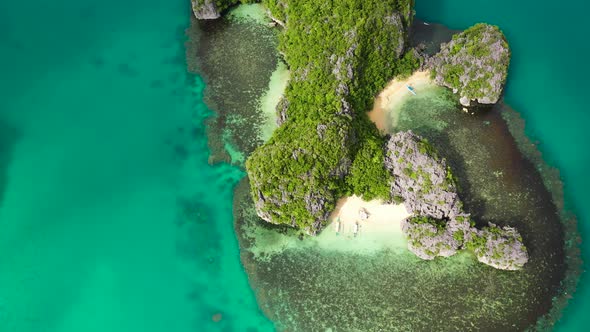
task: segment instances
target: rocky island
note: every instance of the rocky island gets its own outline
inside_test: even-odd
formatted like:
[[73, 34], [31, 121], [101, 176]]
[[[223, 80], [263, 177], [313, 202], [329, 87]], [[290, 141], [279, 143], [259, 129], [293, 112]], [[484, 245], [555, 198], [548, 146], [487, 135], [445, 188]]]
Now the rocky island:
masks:
[[433, 147], [425, 140], [410, 132], [399, 132], [388, 139], [386, 146], [385, 167], [392, 176], [390, 182], [391, 196], [403, 201], [408, 209], [414, 216], [402, 220], [402, 230], [409, 239], [408, 248], [420, 258], [430, 260], [438, 256], [447, 257], [453, 255], [459, 250], [464, 248], [474, 251], [479, 261], [500, 269], [513, 270], [521, 268], [528, 261], [528, 254], [517, 231], [510, 227], [501, 228], [493, 224], [478, 231], [469, 214], [463, 212], [463, 205], [456, 191], [457, 186], [451, 170], [444, 160], [439, 157]]
[[437, 84], [448, 87], [460, 95], [460, 101], [463, 106], [469, 106], [475, 101], [481, 104], [496, 104], [499, 99], [506, 81], [508, 68], [510, 60], [510, 49], [505, 37], [498, 27], [486, 24], [476, 24], [463, 32], [454, 35], [451, 41], [442, 45], [441, 51], [428, 61], [427, 67], [431, 69], [432, 76]]
[[221, 16], [221, 12], [225, 10], [231, 6], [239, 2], [235, 0], [233, 1], [215, 0], [191, 0], [192, 8], [196, 18], [206, 20], [219, 18]]
[[[456, 191], [456, 182], [450, 168], [427, 141], [411, 132], [400, 132], [391, 136], [382, 136], [367, 116], [375, 97], [392, 78], [408, 76], [424, 64], [424, 60], [408, 44], [408, 32], [413, 19], [412, 0], [368, 1], [345, 1], [323, 6], [312, 1], [264, 0], [270, 17], [284, 27], [279, 46], [292, 75], [277, 112], [280, 125], [268, 142], [254, 151], [247, 160], [246, 167], [257, 214], [269, 223], [294, 227], [314, 236], [324, 229], [340, 198], [355, 195], [367, 201], [377, 199], [391, 203], [403, 203], [413, 215], [402, 222], [402, 231], [408, 236], [408, 249], [422, 259], [433, 259], [438, 256], [447, 257], [464, 248], [472, 251], [480, 261], [496, 268], [511, 270], [519, 269], [528, 261], [528, 254], [518, 231], [510, 227], [501, 228], [493, 224], [478, 230], [469, 214], [463, 211], [463, 205]], [[426, 64], [439, 84], [447, 86], [460, 94], [462, 103], [475, 99], [482, 103], [492, 103], [498, 100], [506, 75], [509, 52], [503, 36], [497, 41], [499, 29], [485, 25], [478, 25], [457, 36]], [[197, 18], [214, 18], [234, 2], [194, 0], [193, 7]], [[490, 60], [504, 65], [497, 71], [489, 70]], [[472, 61], [475, 65], [466, 69], [456, 69]]]

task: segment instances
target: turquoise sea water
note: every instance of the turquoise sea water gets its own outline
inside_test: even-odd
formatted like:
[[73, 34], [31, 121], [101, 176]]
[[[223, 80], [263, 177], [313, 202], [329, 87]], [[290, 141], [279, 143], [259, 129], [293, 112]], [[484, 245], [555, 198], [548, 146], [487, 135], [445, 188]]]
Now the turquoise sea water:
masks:
[[0, 2], [0, 224], [0, 332], [161, 331], [265, 331], [273, 328], [259, 310], [240, 263], [237, 243], [232, 224], [232, 188], [243, 175], [239, 169], [223, 164], [212, 167], [207, 163], [208, 151], [203, 120], [210, 113], [201, 100], [203, 85], [199, 78], [186, 72], [184, 41], [190, 15], [188, 1], [63, 1], [55, 2]]
[[[589, 8], [588, 2], [579, 0], [569, 1], [565, 3], [553, 2], [499, 0], [495, 1], [471, 0], [416, 0], [417, 16], [427, 21], [441, 23], [455, 29], [463, 29], [477, 22], [486, 22], [499, 25], [506, 34], [512, 49], [512, 60], [505, 97], [506, 102], [522, 114], [527, 124], [527, 131], [532, 138], [539, 141], [539, 147], [550, 164], [559, 168], [565, 184], [566, 205], [576, 213], [583, 242], [582, 255], [587, 262], [590, 257], [590, 247], [585, 239], [590, 236], [590, 191], [590, 179], [586, 168], [590, 160], [590, 150], [586, 146], [589, 137], [586, 125], [590, 122], [590, 114], [587, 110], [588, 78], [590, 74], [590, 65], [586, 58], [590, 50], [587, 38], [586, 14]], [[577, 292], [557, 328], [562, 331], [582, 331], [590, 324], [590, 316], [586, 314], [590, 309], [590, 281], [588, 275], [584, 273]]]
[[[0, 2], [0, 217], [0, 331], [116, 331], [163, 331], [272, 330], [272, 326], [260, 312], [241, 266], [232, 221], [232, 188], [244, 174], [229, 165], [209, 166], [203, 119], [209, 114], [200, 97], [203, 85], [199, 78], [187, 74], [182, 43], [190, 14], [187, 1], [108, 1], [97, 2], [64, 0], [57, 2]], [[440, 22], [458, 30], [481, 20], [502, 26], [514, 50], [506, 101], [526, 117], [529, 133], [540, 141], [540, 147], [551, 164], [559, 167], [566, 184], [566, 198], [580, 219], [580, 228], [584, 235], [590, 235], [587, 187], [590, 183], [584, 167], [590, 159], [590, 150], [581, 148], [587, 140], [585, 128], [590, 116], [585, 110], [585, 79], [590, 73], [590, 66], [583, 60], [590, 46], [585, 42], [584, 14], [587, 5], [579, 0], [563, 4], [514, 1], [417, 0], [417, 15], [425, 20]], [[588, 324], [589, 291], [584, 279], [560, 326], [563, 331], [579, 330]]]

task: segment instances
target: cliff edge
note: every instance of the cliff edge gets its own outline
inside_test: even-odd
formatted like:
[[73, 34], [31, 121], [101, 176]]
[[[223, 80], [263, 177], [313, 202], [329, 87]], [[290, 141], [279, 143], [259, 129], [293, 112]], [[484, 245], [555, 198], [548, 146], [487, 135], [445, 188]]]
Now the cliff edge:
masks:
[[463, 211], [463, 205], [457, 193], [455, 179], [445, 160], [437, 156], [436, 152], [425, 139], [409, 131], [399, 132], [390, 137], [385, 147], [385, 167], [393, 177], [390, 183], [392, 197], [396, 200], [403, 200], [406, 207], [413, 215], [402, 222], [402, 230], [408, 238], [408, 249], [422, 259], [431, 260], [438, 256], [445, 257], [454, 255], [458, 250], [465, 249], [471, 250], [480, 262], [503, 270], [518, 270], [528, 261], [528, 253], [517, 230], [510, 227], [501, 228], [492, 223], [480, 230], [476, 228], [469, 215]]
[[461, 105], [468, 106], [475, 101], [481, 104], [495, 104], [499, 99], [506, 81], [508, 68], [510, 60], [510, 50], [505, 37], [498, 27], [479, 23], [462, 32], [454, 35], [451, 41], [442, 45], [441, 51], [428, 60], [427, 66], [432, 72], [432, 76], [436, 84], [451, 88], [454, 92], [459, 94]]

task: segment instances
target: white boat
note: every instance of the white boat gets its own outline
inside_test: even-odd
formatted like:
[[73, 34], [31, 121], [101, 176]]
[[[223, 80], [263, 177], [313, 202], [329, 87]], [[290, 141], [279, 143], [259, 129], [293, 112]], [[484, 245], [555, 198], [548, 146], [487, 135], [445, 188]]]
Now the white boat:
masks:
[[357, 221], [353, 226], [353, 232], [354, 236], [358, 236], [357, 235], [359, 231], [359, 224]]
[[340, 219], [339, 217], [334, 224], [334, 226], [337, 236], [339, 233], [341, 228], [341, 224]]
[[425, 25], [431, 25], [429, 23], [425, 22], [422, 23]]
[[407, 84], [406, 83], [406, 87], [408, 90], [410, 92], [414, 95], [416, 95], [416, 93], [414, 89], [414, 88]]

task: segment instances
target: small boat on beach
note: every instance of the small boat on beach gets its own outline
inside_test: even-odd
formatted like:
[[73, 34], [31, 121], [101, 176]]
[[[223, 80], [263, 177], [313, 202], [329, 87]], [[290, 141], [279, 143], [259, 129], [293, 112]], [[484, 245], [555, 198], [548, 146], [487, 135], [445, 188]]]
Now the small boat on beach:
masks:
[[340, 218], [338, 217], [334, 224], [335, 232], [336, 230], [336, 235], [339, 235], [340, 230], [341, 226]]
[[353, 233], [355, 237], [358, 235], [359, 229], [359, 224], [357, 221], [353, 226]]
[[408, 90], [410, 92], [414, 95], [416, 95], [416, 93], [414, 89], [414, 88], [407, 84], [406, 83], [406, 87]]

